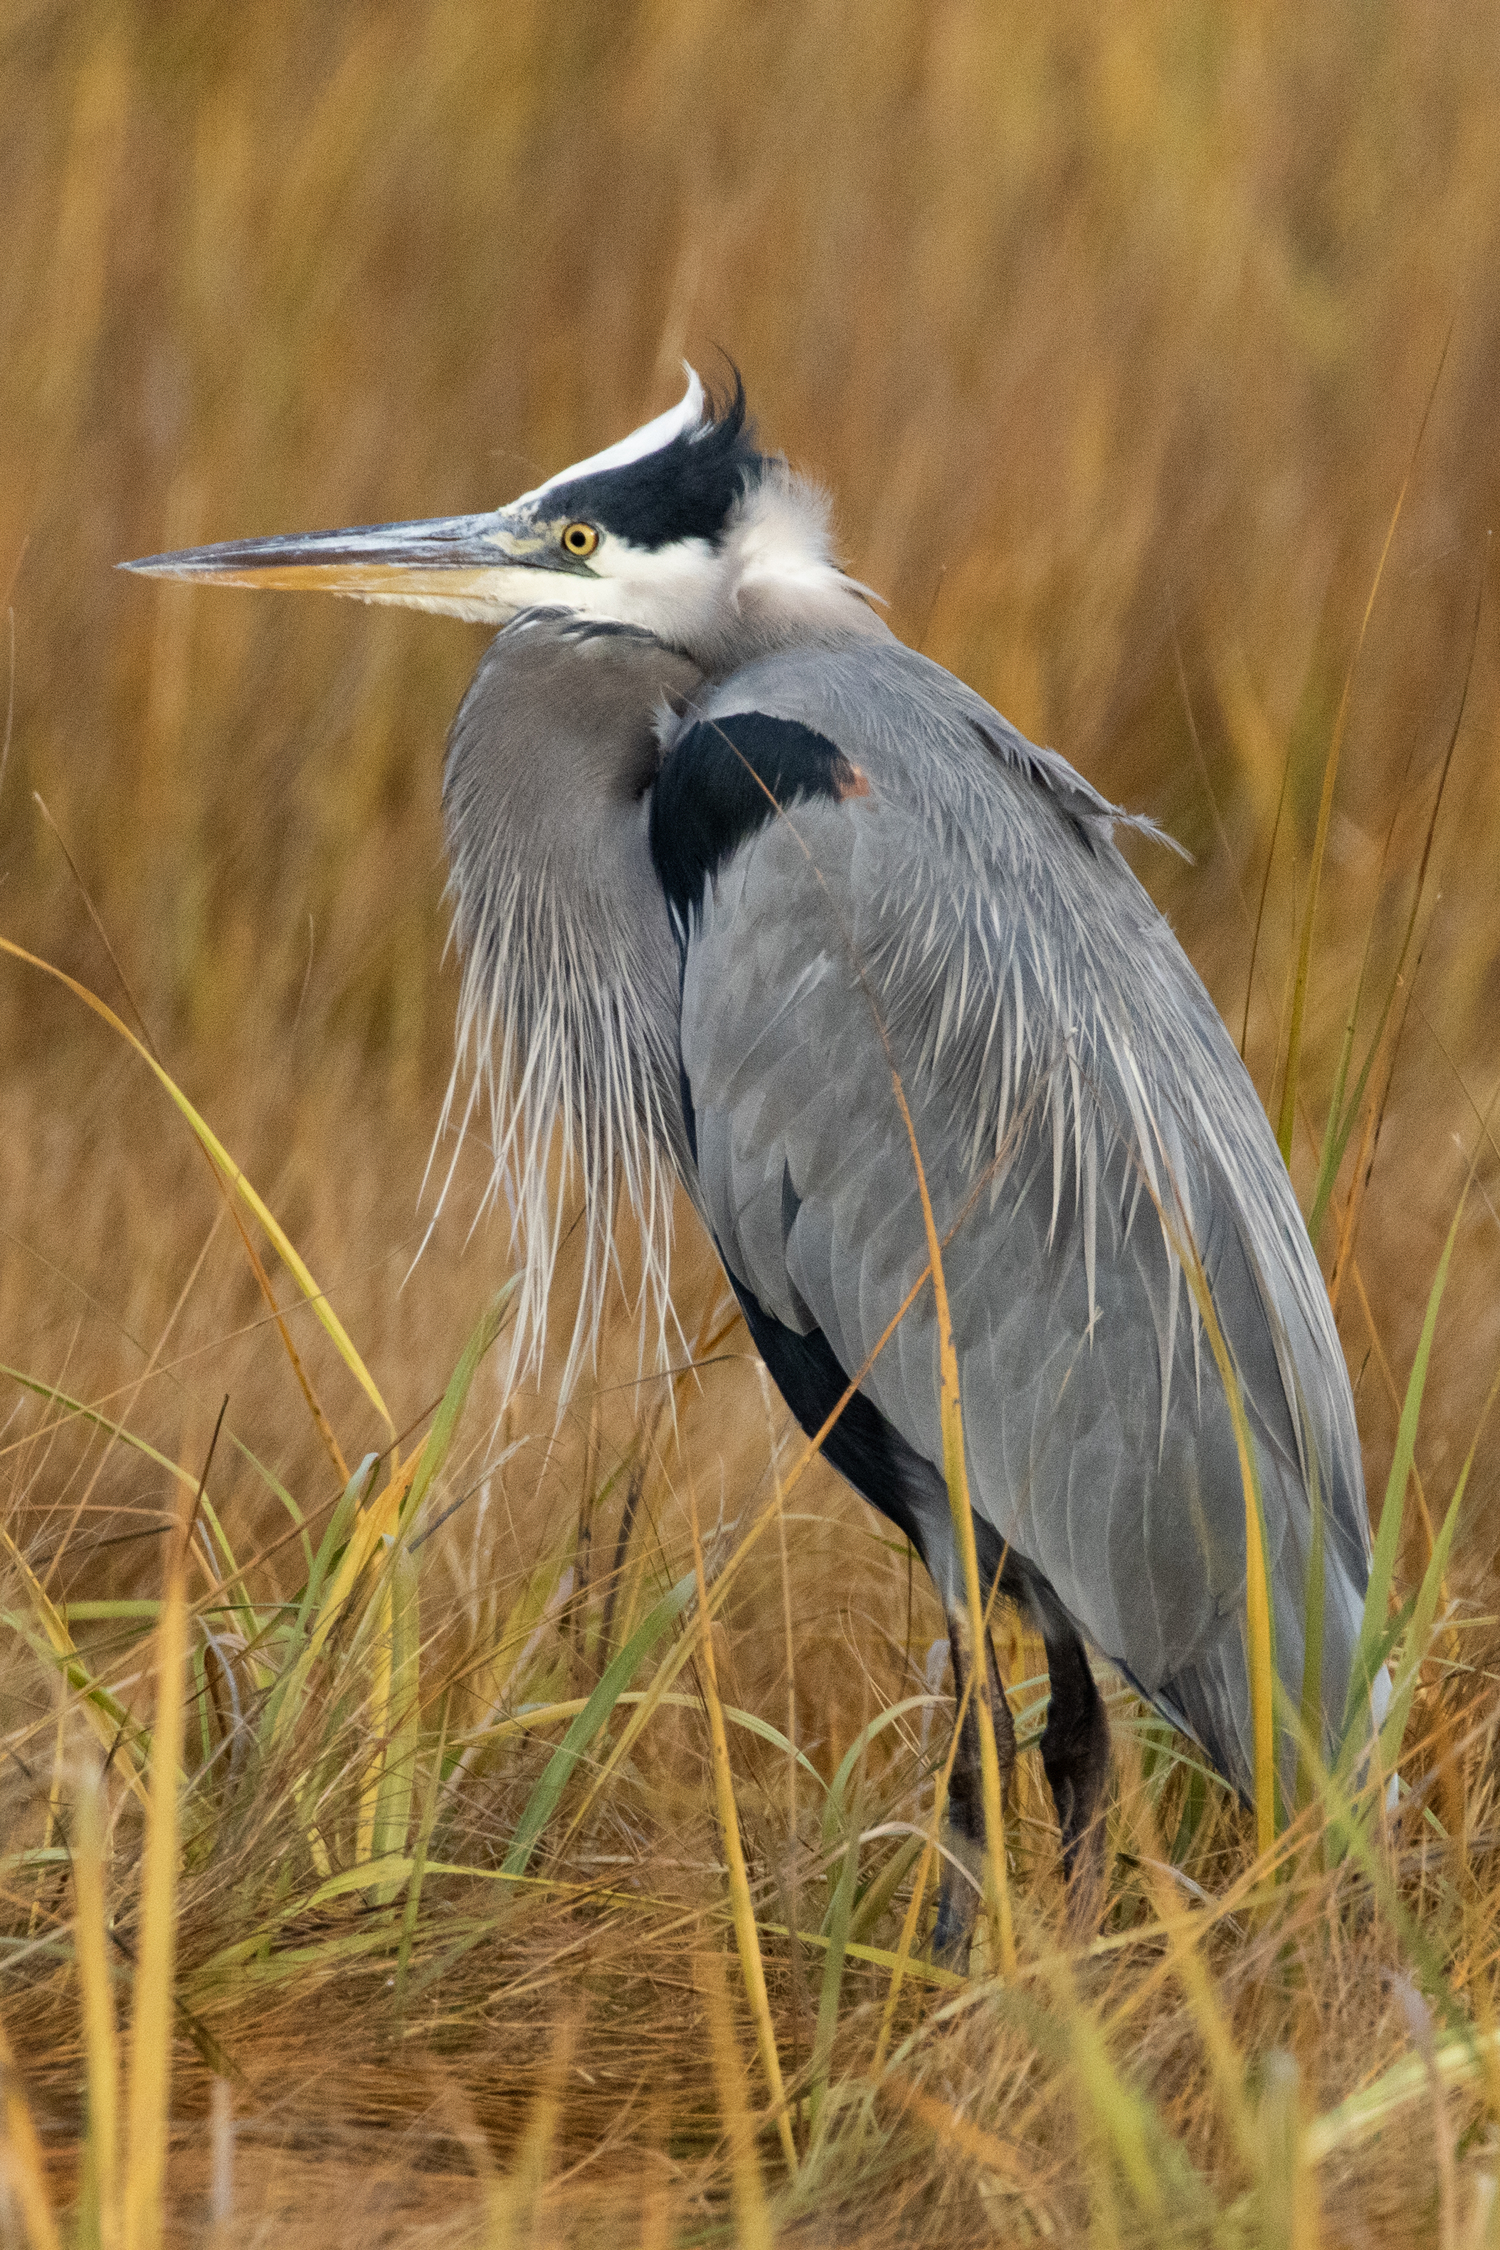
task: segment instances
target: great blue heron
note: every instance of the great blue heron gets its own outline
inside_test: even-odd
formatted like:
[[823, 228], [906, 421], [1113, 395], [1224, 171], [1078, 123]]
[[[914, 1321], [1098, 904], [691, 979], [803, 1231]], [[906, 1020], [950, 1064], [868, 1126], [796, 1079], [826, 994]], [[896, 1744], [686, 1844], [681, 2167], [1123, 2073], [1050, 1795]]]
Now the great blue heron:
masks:
[[[498, 1103], [497, 1145], [522, 1198], [526, 1254], [522, 1331], [539, 1341], [557, 1240], [544, 1157], [558, 1126], [585, 1194], [590, 1234], [570, 1378], [597, 1327], [617, 1179], [641, 1223], [649, 1295], [666, 1334], [671, 1183], [680, 1179], [712, 1235], [758, 1351], [804, 1430], [820, 1427], [853, 1377], [860, 1386], [824, 1446], [834, 1466], [914, 1543], [949, 1615], [957, 1674], [965, 1592], [943, 1470], [934, 1296], [919, 1289], [883, 1350], [875, 1348], [930, 1262], [904, 1093], [939, 1235], [957, 1352], [975, 1533], [985, 1582], [1027, 1605], [1045, 1640], [1052, 1686], [1041, 1747], [1070, 1869], [1099, 1830], [1110, 1736], [1085, 1644], [1102, 1654], [1248, 1798], [1256, 1775], [1246, 1619], [1246, 1498], [1218, 1342], [1232, 1363], [1259, 1472], [1277, 1671], [1294, 1708], [1302, 1695], [1310, 1560], [1321, 1549], [1321, 1748], [1330, 1751], [1343, 1719], [1368, 1572], [1369, 1533], [1350, 1387], [1322, 1279], [1255, 1090], [1197, 975], [1112, 841], [1121, 814], [1054, 752], [1035, 747], [957, 678], [899, 642], [832, 557], [823, 499], [755, 445], [741, 386], [716, 405], [693, 374], [679, 407], [494, 513], [222, 544], [134, 564], [164, 577], [332, 592], [444, 612], [500, 626], [451, 729], [444, 792], [463, 976], [460, 1035]], [[954, 1825], [972, 1843], [982, 1831], [975, 1745], [966, 1737], [952, 1777]], [[1002, 1693], [993, 1705], [1007, 1771], [1015, 1742]], [[962, 1935], [951, 1885], [940, 1913], [940, 1943]]]

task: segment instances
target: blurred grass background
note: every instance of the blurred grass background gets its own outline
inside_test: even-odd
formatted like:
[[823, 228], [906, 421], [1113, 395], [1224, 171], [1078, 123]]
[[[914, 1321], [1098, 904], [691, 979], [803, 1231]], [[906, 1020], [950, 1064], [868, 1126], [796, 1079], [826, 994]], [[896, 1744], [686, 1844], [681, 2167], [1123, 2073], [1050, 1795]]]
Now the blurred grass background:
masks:
[[[483, 638], [444, 620], [127, 581], [120, 559], [220, 537], [485, 507], [618, 435], [677, 396], [684, 354], [711, 377], [721, 348], [742, 368], [764, 440], [830, 487], [848, 567], [890, 599], [892, 623], [1118, 799], [1156, 815], [1195, 855], [1135, 857], [1238, 1035], [1265, 885], [1247, 1058], [1271, 1105], [1324, 758], [1398, 493], [1411, 478], [1354, 681], [1320, 911], [1302, 1105], [1316, 1136], [1367, 932], [1374, 931], [1368, 1021], [1396, 956], [1442, 763], [1463, 708], [1358, 1250], [1360, 1285], [1339, 1298], [1373, 1488], [1383, 1476], [1429, 1281], [1494, 1077], [1500, 1004], [1500, 770], [1491, 528], [1500, 505], [1500, 27], [1493, 4], [1076, 4], [683, 4], [126, 0], [0, 9], [0, 663], [8, 682], [0, 799], [0, 928], [124, 1006], [83, 886], [164, 1056], [307, 1253], [404, 1423], [432, 1402], [507, 1259], [503, 1227], [469, 1229], [484, 1171], [473, 1149], [427, 1250], [421, 1182], [451, 1051], [439, 788], [443, 735]], [[298, 1491], [329, 1473], [206, 1172], [143, 1072], [76, 1003], [10, 961], [0, 965], [0, 1358], [120, 1412], [196, 1471], [225, 1391], [239, 1432]], [[6, 1398], [7, 1520], [74, 1595], [156, 1591], [161, 1492], [127, 1455]], [[820, 1764], [853, 1738], [868, 1690], [840, 1651], [936, 1631], [863, 1512], [825, 1476], [793, 1572]], [[485, 1532], [523, 1566], [636, 1413], [634, 1346], [622, 1307], [599, 1381], [554, 1437], [548, 1400], [512, 1403], [507, 1435], [530, 1433]], [[1418, 1449], [1419, 1471], [1452, 1484], [1500, 1350], [1492, 1145], [1465, 1216]], [[741, 1339], [681, 1410], [706, 1509], [765, 1451], [765, 1409]], [[355, 1388], [303, 1314], [295, 1331], [353, 1456], [380, 1439]], [[1463, 1534], [1471, 1607], [1488, 1603], [1497, 1492], [1493, 1448], [1477, 1461]], [[683, 1326], [696, 1335], [720, 1292], [684, 1219]], [[752, 1648], [740, 1700], [771, 1695], [781, 1662]], [[849, 1576], [844, 1527], [858, 1527], [869, 1570]], [[1293, 1171], [1310, 1187], [1314, 1139], [1300, 1136]]]

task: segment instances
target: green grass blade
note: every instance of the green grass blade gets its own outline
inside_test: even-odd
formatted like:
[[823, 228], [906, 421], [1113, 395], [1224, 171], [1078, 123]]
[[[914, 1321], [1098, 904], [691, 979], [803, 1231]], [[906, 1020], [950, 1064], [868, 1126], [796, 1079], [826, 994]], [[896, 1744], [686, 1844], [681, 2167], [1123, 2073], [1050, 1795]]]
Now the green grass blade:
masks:
[[1387, 1614], [1404, 1516], [1406, 1495], [1437, 1320], [1468, 1191], [1468, 1180], [1461, 1193], [1429, 1293], [1422, 1326], [1399, 1421], [1397, 1439], [1380, 1513], [1359, 1637], [1349, 1683], [1338, 1768], [1344, 1774], [1366, 1740], [1369, 1699], [1381, 1659], [1378, 1653], [1386, 1632]]
[[1476, 598], [1472, 632], [1462, 691], [1450, 733], [1429, 818], [1403, 938], [1390, 984], [1352, 1096], [1345, 1105], [1343, 1092], [1354, 1039], [1356, 1021], [1375, 924], [1372, 917], [1344, 1037], [1308, 1221], [1309, 1234], [1316, 1245], [1342, 1159], [1399, 990], [1420, 914], [1438, 819], [1467, 706], [1482, 611], [1484, 578], [1481, 572]]
[[[304, 1513], [293, 1496], [269, 1468], [243, 1441], [226, 1430], [226, 1435], [242, 1458], [250, 1465], [283, 1507], [299, 1531], [305, 1563], [311, 1575], [314, 1552]], [[233, 1574], [234, 1566], [231, 1562], [230, 1569]]]
[[[786, 1756], [794, 1756], [799, 1767], [817, 1786], [820, 1791], [826, 1788], [822, 1775], [806, 1754], [791, 1744], [783, 1731], [757, 1714], [725, 1703], [722, 1707], [726, 1722], [755, 1735]], [[691, 1697], [676, 1697], [668, 1695], [662, 1699], [666, 1705], [682, 1704], [691, 1708], [701, 1708], [699, 1700]]]
[[311, 1570], [299, 1604], [297, 1620], [299, 1629], [305, 1629], [318, 1612], [324, 1589], [347, 1543], [358, 1511], [370, 1496], [380, 1457], [370, 1452], [359, 1463], [338, 1501], [314, 1556]]
[[1396, 1767], [1422, 1664], [1429, 1652], [1434, 1619], [1463, 1498], [1464, 1484], [1461, 1480], [1450, 1503], [1414, 1603], [1402, 1657], [1388, 1709], [1380, 1731], [1380, 1757], [1382, 1770], [1389, 1772]]
[[825, 1849], [833, 1844], [845, 1820], [844, 1801], [849, 1782], [867, 1748], [887, 1727], [914, 1710], [937, 1707], [944, 1699], [924, 1694], [908, 1697], [876, 1714], [859, 1733], [846, 1752], [827, 1791], [822, 1828], [822, 1839]]
[[312, 1569], [282, 1656], [280, 1677], [267, 1703], [260, 1727], [260, 1740], [264, 1746], [274, 1742], [294, 1718], [316, 1655], [316, 1646], [309, 1642], [309, 1628], [319, 1619], [321, 1601], [378, 1469], [379, 1455], [366, 1454], [340, 1496], [314, 1557]]
[[402, 1525], [414, 1520], [451, 1448], [452, 1440], [479, 1365], [500, 1334], [510, 1314], [518, 1285], [518, 1277], [511, 1277], [493, 1298], [465, 1345], [422, 1446], [421, 1455], [400, 1513]]
[[852, 1825], [821, 1934], [827, 1939], [813, 2046], [809, 2106], [811, 2126], [816, 2136], [828, 2087], [858, 1875], [860, 1850], [858, 1818]]
[[134, 1622], [154, 1625], [159, 1613], [160, 1603], [154, 1596], [136, 1599], [128, 1598], [71, 1601], [58, 1605], [58, 1615], [69, 1624], [77, 1622]]
[[536, 1844], [578, 1762], [607, 1721], [639, 1665], [692, 1602], [696, 1580], [695, 1573], [687, 1573], [656, 1605], [609, 1666], [533, 1789], [519, 1821], [502, 1872], [513, 1876], [524, 1873]]
[[1394, 983], [1369, 1044], [1352, 1096], [1345, 1103], [1344, 1092], [1355, 1030], [1353, 1009], [1346, 1025], [1319, 1156], [1319, 1164], [1307, 1220], [1309, 1237], [1317, 1245], [1336, 1180], [1382, 1038], [1396, 988]]
[[138, 1766], [146, 1764], [152, 1738], [111, 1691], [95, 1678], [73, 1641], [65, 1620], [10, 1535], [0, 1524], [0, 1540], [21, 1576], [33, 1614], [30, 1619], [5, 1611], [5, 1621], [26, 1640], [41, 1661], [60, 1669], [69, 1686], [82, 1697], [86, 1717], [107, 1753], [113, 1755], [119, 1745], [128, 1743], [132, 1756], [120, 1762], [130, 1786], [145, 1805], [147, 1796]]
[[399, 2014], [404, 2004], [411, 1954], [420, 1907], [421, 1893], [437, 1815], [449, 1721], [449, 1692], [443, 1691], [440, 1717], [406, 1889], [395, 1973], [395, 2004]]
[[128, 1428], [51, 1384], [36, 1378], [9, 1364], [0, 1363], [0, 1374], [12, 1380], [38, 1397], [49, 1400], [141, 1454], [187, 1489], [196, 1493], [199, 1481], [196, 1476]]
[[1333, 803], [1354, 678], [1377, 597], [1447, 353], [1445, 343], [1405, 475], [1391, 517], [1341, 695], [1325, 763], [1310, 872], [1302, 916], [1277, 1138], [1284, 1162], [1289, 1165], [1295, 1121], [1304, 1015], [1310, 976], [1314, 924]]

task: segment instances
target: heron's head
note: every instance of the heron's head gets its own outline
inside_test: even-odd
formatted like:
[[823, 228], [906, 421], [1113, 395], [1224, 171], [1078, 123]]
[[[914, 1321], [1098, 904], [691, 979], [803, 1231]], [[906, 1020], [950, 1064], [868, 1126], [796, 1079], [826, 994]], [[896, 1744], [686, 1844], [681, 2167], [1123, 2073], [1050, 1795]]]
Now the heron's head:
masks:
[[639, 627], [691, 655], [707, 671], [720, 671], [767, 647], [858, 632], [883, 632], [859, 588], [839, 571], [831, 556], [824, 501], [780, 461], [757, 450], [739, 376], [728, 399], [716, 403], [692, 370], [681, 403], [620, 441], [493, 512], [239, 541], [152, 557], [125, 567], [153, 575], [239, 586], [332, 592], [367, 602], [415, 607], [503, 626], [523, 611], [546, 608]]

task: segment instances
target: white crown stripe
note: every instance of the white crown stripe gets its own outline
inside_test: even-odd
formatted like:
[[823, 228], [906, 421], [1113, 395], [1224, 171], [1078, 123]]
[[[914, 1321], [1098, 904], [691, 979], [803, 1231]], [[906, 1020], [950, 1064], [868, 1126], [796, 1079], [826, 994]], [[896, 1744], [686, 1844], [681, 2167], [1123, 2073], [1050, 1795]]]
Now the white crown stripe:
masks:
[[688, 386], [679, 404], [594, 456], [566, 468], [508, 505], [519, 507], [564, 484], [589, 475], [619, 468], [664, 448], [678, 436], [698, 429], [703, 421], [704, 392], [700, 377], [685, 363]]

